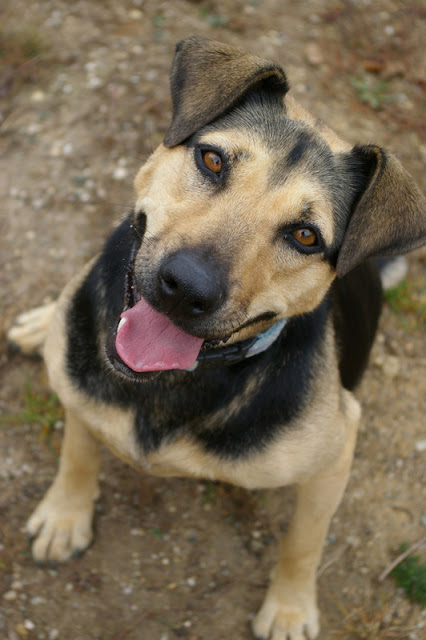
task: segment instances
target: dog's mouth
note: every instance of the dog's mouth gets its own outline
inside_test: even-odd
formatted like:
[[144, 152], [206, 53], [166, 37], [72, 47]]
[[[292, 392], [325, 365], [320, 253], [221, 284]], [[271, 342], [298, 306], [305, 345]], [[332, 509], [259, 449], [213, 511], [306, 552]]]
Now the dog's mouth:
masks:
[[[230, 336], [212, 340], [198, 337], [191, 334], [178, 327], [168, 316], [157, 311], [142, 297], [137, 285], [134, 273], [134, 255], [131, 255], [125, 279], [125, 304], [115, 333], [115, 351], [118, 357], [127, 368], [136, 373], [144, 373], [165, 371], [174, 369], [189, 370], [193, 368], [200, 353], [227, 342]], [[123, 366], [118, 367], [123, 371]]]
[[175, 369], [189, 369], [194, 365], [200, 352], [204, 340], [187, 333], [178, 327], [165, 315], [158, 312], [142, 298], [136, 304], [122, 313], [117, 329], [115, 344], [117, 353], [121, 359], [132, 371], [141, 372], [161, 371]]

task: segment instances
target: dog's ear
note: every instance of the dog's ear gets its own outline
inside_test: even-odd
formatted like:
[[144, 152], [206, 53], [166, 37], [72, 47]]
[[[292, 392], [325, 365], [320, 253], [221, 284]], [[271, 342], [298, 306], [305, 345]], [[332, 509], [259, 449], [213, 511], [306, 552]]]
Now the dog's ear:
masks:
[[350, 154], [363, 175], [363, 187], [349, 221], [338, 256], [336, 265], [337, 275], [342, 277], [358, 264], [369, 257], [398, 255], [413, 250], [426, 242], [426, 199], [420, 191], [413, 179], [393, 155], [374, 145], [356, 146]]
[[171, 71], [171, 91], [173, 110], [172, 122], [164, 140], [165, 147], [172, 147], [181, 143], [191, 135], [229, 109], [251, 89], [260, 86], [284, 96], [289, 89], [284, 71], [275, 63], [248, 54], [240, 49], [204, 38], [194, 36], [178, 43]]

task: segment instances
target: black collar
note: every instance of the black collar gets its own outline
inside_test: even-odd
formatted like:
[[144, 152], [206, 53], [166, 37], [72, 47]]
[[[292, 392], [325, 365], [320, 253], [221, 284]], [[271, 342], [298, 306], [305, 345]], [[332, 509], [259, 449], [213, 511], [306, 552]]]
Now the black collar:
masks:
[[192, 367], [187, 370], [192, 371], [196, 369], [224, 366], [229, 366], [240, 362], [245, 359], [261, 353], [270, 347], [276, 340], [279, 336], [287, 321], [286, 319], [282, 319], [265, 331], [251, 338], [237, 342], [227, 346], [202, 349], [196, 361]]

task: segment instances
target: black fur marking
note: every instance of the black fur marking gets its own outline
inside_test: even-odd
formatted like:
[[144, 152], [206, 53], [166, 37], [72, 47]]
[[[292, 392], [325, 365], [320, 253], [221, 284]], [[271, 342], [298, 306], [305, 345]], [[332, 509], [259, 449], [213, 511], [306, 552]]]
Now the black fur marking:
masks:
[[309, 399], [312, 379], [317, 372], [316, 358], [321, 358], [322, 344], [328, 313], [328, 303], [326, 300], [315, 312], [290, 320], [278, 341], [262, 354], [257, 357], [254, 366], [249, 359], [236, 366], [235, 374], [244, 377], [245, 373], [258, 379], [264, 378], [257, 391], [239, 411], [211, 429], [205, 430], [197, 436], [206, 449], [224, 457], [236, 457], [249, 454], [264, 447], [289, 426], [294, 419], [303, 412]]
[[289, 169], [293, 169], [302, 159], [306, 153], [312, 153], [312, 136], [309, 132], [301, 131], [298, 135], [298, 139], [296, 143], [289, 153], [286, 159], [286, 164]]
[[102, 333], [115, 331], [121, 313], [125, 303], [124, 283], [131, 252], [137, 237], [132, 226], [132, 215], [129, 215], [114, 231], [106, 243], [104, 250], [94, 265], [89, 275], [76, 293], [68, 311], [67, 322], [68, 327], [67, 360], [68, 373], [82, 391], [106, 402], [115, 403], [125, 406], [129, 395], [129, 385], [124, 381], [120, 384], [111, 374], [105, 362], [99, 340]]
[[343, 386], [350, 390], [354, 389], [359, 382], [368, 362], [368, 357], [374, 340], [382, 305], [382, 289], [377, 267], [374, 261], [370, 261], [355, 268], [343, 278], [338, 278], [335, 282], [332, 289], [334, 301], [334, 323], [339, 354], [339, 368]]

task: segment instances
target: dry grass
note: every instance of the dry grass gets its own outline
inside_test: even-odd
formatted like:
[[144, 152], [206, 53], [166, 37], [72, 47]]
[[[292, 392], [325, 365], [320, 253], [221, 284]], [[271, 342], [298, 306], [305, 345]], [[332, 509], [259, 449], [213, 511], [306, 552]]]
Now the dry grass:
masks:
[[[390, 597], [386, 602], [377, 602], [375, 606], [369, 601], [354, 609], [350, 610], [339, 601], [335, 602], [338, 609], [343, 613], [344, 617], [339, 631], [332, 632], [332, 636], [333, 640], [402, 640], [402, 638], [408, 638], [410, 633], [415, 631], [416, 627], [410, 624], [410, 620], [413, 608], [409, 607], [407, 612], [406, 607], [401, 607], [401, 599], [394, 597]], [[401, 620], [401, 609], [405, 614]]]
[[9, 29], [4, 20], [0, 22], [0, 99], [7, 97], [21, 85], [35, 80], [38, 70], [38, 63], [41, 57], [48, 49], [48, 44], [36, 27], [29, 25], [23, 26], [18, 29]]

